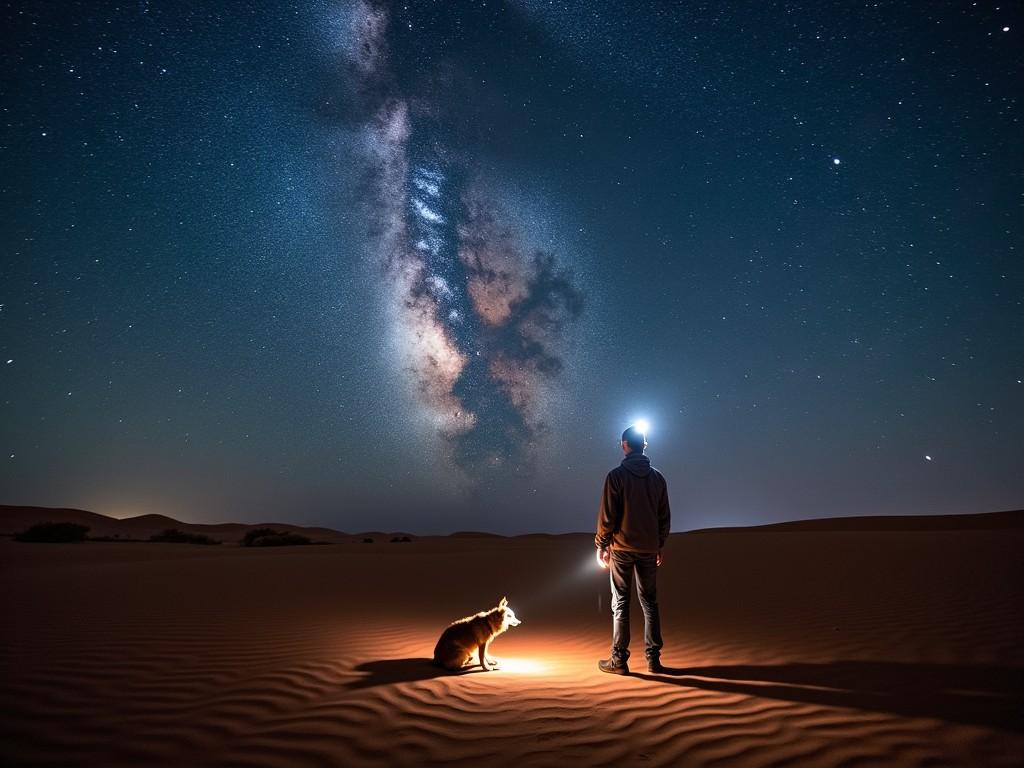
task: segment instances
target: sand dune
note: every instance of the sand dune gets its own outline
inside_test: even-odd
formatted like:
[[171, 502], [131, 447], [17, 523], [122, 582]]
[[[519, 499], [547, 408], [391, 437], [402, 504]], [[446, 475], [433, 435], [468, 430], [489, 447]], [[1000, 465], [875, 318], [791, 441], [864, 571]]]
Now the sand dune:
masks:
[[[117, 537], [125, 539], [147, 539], [152, 535], [172, 528], [191, 533], [204, 534], [216, 539], [229, 542], [238, 542], [246, 532], [254, 528], [271, 527], [276, 530], [300, 533], [314, 540], [335, 543], [352, 539], [354, 535], [328, 528], [299, 526], [285, 523], [261, 523], [245, 524], [235, 523], [205, 524], [184, 522], [164, 515], [148, 514], [124, 518], [115, 518], [84, 510], [64, 508], [0, 505], [0, 535], [10, 535], [23, 530], [34, 524], [44, 522], [71, 522], [89, 527], [89, 537]], [[380, 537], [394, 535], [379, 533]]]
[[703, 529], [698, 532], [729, 532], [756, 531], [762, 532], [819, 531], [916, 531], [1018, 529], [1024, 528], [1024, 509], [977, 514], [857, 516], [851, 517], [839, 517], [792, 521], [747, 527]]
[[[426, 538], [401, 546], [345, 544], [266, 550], [162, 544], [41, 545], [0, 541], [3, 616], [0, 763], [16, 765], [176, 765], [317, 766], [466, 764], [525, 765], [719, 765], [724, 766], [1019, 765], [1024, 749], [1024, 582], [1019, 563], [1024, 534], [1020, 531], [745, 532], [674, 535], [659, 582], [671, 675], [648, 675], [639, 662], [627, 679], [603, 675], [594, 666], [608, 652], [609, 624], [606, 577], [595, 569], [588, 535]], [[505, 593], [524, 622], [493, 644], [503, 669], [450, 676], [427, 662], [438, 634], [450, 620], [493, 605]], [[634, 612], [634, 662], [642, 661], [640, 615]]]
[[[88, 526], [90, 537], [116, 537], [124, 539], [144, 539], [171, 528], [190, 533], [202, 534], [228, 542], [238, 542], [248, 530], [260, 527], [299, 533], [314, 540], [335, 543], [358, 541], [369, 538], [379, 541], [404, 536], [415, 537], [408, 533], [376, 531], [349, 533], [325, 527], [309, 527], [276, 522], [203, 524], [188, 522], [157, 514], [146, 514], [123, 518], [116, 518], [80, 509], [30, 506], [0, 505], [0, 536], [11, 535], [39, 522], [70, 522]], [[904, 531], [1024, 529], [1024, 509], [977, 514], [945, 515], [869, 516], [829, 518], [793, 521], [750, 527], [702, 529], [691, 533], [709, 533], [844, 531]], [[459, 531], [449, 534], [450, 539], [508, 538], [493, 533], [477, 531]], [[522, 535], [513, 538], [549, 538], [566, 535], [535, 533]]]

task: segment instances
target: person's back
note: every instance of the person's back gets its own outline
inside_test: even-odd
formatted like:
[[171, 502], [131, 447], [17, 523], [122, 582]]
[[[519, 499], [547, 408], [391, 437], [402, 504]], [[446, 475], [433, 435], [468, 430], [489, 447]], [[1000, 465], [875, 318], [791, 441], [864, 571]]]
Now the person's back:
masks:
[[625, 456], [620, 465], [609, 472], [606, 479], [598, 525], [597, 546], [606, 548], [610, 546], [624, 551], [655, 553], [662, 549], [669, 532], [670, 517], [666, 481], [660, 472], [651, 466], [649, 458], [640, 451], [634, 450]]
[[661, 671], [660, 654], [663, 643], [660, 631], [660, 618], [656, 595], [656, 571], [662, 560], [662, 550], [670, 531], [670, 511], [666, 481], [643, 453], [647, 444], [644, 434], [634, 426], [622, 434], [622, 449], [626, 455], [619, 466], [609, 472], [605, 480], [595, 538], [599, 564], [610, 569], [613, 618], [612, 658], [598, 662], [601, 671], [628, 675], [629, 641], [629, 604], [634, 574], [637, 578], [639, 599], [645, 615], [645, 650], [649, 671]]

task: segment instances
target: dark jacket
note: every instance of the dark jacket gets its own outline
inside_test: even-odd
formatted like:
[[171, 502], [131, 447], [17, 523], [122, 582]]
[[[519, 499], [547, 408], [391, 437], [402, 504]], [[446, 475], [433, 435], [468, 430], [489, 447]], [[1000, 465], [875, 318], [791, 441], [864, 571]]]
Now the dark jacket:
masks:
[[670, 511], [666, 481], [659, 471], [651, 467], [648, 457], [638, 451], [627, 455], [618, 467], [609, 472], [605, 481], [597, 523], [596, 546], [645, 553], [657, 552], [664, 547], [670, 528]]

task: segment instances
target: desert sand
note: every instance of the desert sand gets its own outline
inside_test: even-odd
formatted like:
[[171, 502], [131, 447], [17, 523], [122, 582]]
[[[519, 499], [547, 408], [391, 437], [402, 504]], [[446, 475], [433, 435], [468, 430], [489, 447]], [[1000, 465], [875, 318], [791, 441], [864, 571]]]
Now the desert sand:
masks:
[[[614, 677], [596, 670], [610, 640], [607, 576], [594, 563], [590, 535], [424, 537], [400, 544], [340, 535], [332, 545], [271, 548], [138, 543], [27, 544], [0, 539], [2, 589], [0, 763], [7, 765], [421, 766], [442, 764], [625, 766], [1020, 766], [1024, 758], [1024, 532], [1019, 525], [999, 529], [875, 530], [865, 520], [848, 530], [774, 529], [673, 534], [659, 575], [668, 675], [649, 675], [642, 660], [642, 616], [634, 601], [632, 676]], [[505, 594], [523, 623], [496, 640], [491, 651], [503, 665], [499, 671], [447, 674], [428, 663], [434, 643], [447, 622], [493, 605]]]

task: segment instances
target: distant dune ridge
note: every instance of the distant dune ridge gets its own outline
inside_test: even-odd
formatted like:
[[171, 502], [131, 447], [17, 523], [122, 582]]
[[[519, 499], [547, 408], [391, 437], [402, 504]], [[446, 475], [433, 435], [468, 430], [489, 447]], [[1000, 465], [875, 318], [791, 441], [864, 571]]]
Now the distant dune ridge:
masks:
[[[0, 530], [12, 532], [46, 520], [88, 524], [96, 535], [144, 536], [170, 528], [224, 538], [225, 546], [100, 542], [38, 545], [0, 538], [0, 765], [151, 766], [411, 766], [434, 765], [551, 766], [894, 766], [1019, 766], [1024, 752], [1024, 529], [1021, 512], [913, 519], [913, 530], [887, 518], [862, 518], [673, 534], [658, 581], [670, 675], [647, 675], [642, 659], [642, 616], [634, 602], [632, 676], [612, 677], [596, 670], [611, 641], [607, 575], [594, 564], [592, 534], [417, 537], [413, 544], [388, 545], [392, 533], [351, 534], [285, 525], [193, 525], [154, 514], [120, 521], [80, 510], [0, 507]], [[493, 606], [504, 594], [523, 623], [490, 647], [502, 669], [451, 675], [430, 664], [431, 649], [450, 620]], [[333, 546], [254, 548], [227, 545], [254, 527], [270, 527], [335, 542]]]
[[[147, 514], [125, 518], [116, 518], [80, 509], [6, 505], [0, 505], [0, 535], [11, 535], [39, 522], [69, 522], [90, 526], [89, 536], [145, 539], [169, 529], [175, 529], [188, 533], [203, 534], [228, 541], [239, 541], [251, 529], [268, 527], [281, 531], [299, 533], [317, 541], [337, 542], [369, 537], [382, 542], [411, 533], [401, 531], [385, 532], [378, 531], [350, 533], [324, 527], [307, 527], [284, 523], [231, 523], [209, 524], [187, 523], [164, 515]], [[827, 518], [793, 521], [756, 526], [698, 529], [689, 533], [719, 532], [780, 531], [834, 531], [879, 530], [900, 531], [921, 530], [1024, 529], [1024, 509], [986, 513], [947, 515], [870, 516]], [[457, 538], [504, 538], [497, 534], [481, 531], [457, 531], [448, 535]], [[529, 536], [549, 536], [553, 534], [523, 534]]]
[[410, 535], [403, 532], [369, 532], [351, 534], [324, 527], [309, 527], [283, 523], [264, 523], [245, 524], [237, 523], [205, 524], [183, 522], [167, 516], [156, 514], [147, 514], [120, 519], [80, 509], [25, 506], [0, 505], [0, 535], [10, 535], [38, 522], [71, 522], [89, 526], [89, 536], [111, 537], [116, 536], [127, 539], [145, 539], [169, 529], [176, 529], [188, 533], [203, 534], [230, 542], [240, 541], [247, 531], [256, 528], [272, 528], [276, 530], [301, 534], [313, 540], [332, 542], [347, 541], [355, 535], [375, 537], [386, 541], [395, 536]]
[[692, 532], [759, 531], [908, 531], [1024, 529], [1024, 509], [985, 513], [936, 515], [899, 515], [840, 517], [792, 521], [747, 527], [702, 529]]

